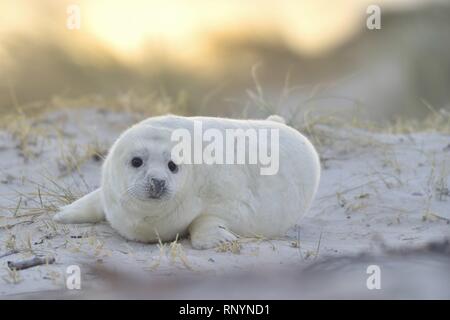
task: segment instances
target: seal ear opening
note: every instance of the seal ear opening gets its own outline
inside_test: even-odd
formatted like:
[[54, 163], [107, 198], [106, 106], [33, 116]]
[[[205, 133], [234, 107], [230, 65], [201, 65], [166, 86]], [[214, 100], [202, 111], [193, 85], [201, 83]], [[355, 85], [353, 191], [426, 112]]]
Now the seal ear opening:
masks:
[[279, 123], [286, 124], [286, 120], [281, 116], [277, 115], [271, 115], [265, 120], [270, 121], [277, 122]]
[[101, 189], [99, 188], [68, 205], [61, 208], [59, 212], [53, 217], [53, 220], [60, 223], [94, 223], [99, 222], [105, 219], [104, 212], [101, 203]]

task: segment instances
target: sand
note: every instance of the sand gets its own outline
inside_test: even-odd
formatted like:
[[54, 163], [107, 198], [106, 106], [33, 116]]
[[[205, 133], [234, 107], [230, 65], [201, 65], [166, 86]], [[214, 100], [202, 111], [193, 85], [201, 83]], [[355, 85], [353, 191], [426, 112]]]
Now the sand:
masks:
[[[105, 223], [93, 225], [58, 225], [50, 219], [59, 206], [98, 187], [102, 157], [121, 131], [139, 119], [137, 115], [92, 108], [56, 111], [33, 120], [17, 120], [0, 132], [0, 298], [91, 298], [132, 297], [138, 294], [143, 298], [389, 298], [450, 298], [450, 280], [446, 271], [450, 265], [448, 249], [433, 253], [421, 251], [430, 241], [442, 243], [450, 237], [450, 136], [438, 133], [389, 134], [319, 125], [313, 133], [327, 138], [313, 137], [322, 160], [322, 176], [318, 194], [309, 213], [285, 237], [278, 239], [242, 239], [237, 243], [211, 250], [194, 250], [187, 239], [165, 244], [143, 244], [125, 240]], [[7, 269], [7, 262], [27, 259], [36, 256], [55, 257], [55, 263], [17, 271]], [[367, 265], [381, 263], [385, 290], [367, 290]], [[77, 264], [81, 270], [81, 290], [66, 289], [67, 268]], [[340, 267], [327, 271], [321, 267], [339, 265], [344, 257], [347, 269]], [[319, 266], [323, 277], [304, 277]], [[335, 270], [345, 270], [345, 276], [336, 276]], [[414, 254], [405, 258], [405, 250]], [[242, 279], [249, 280], [244, 288]], [[411, 274], [401, 281], [405, 273]]]

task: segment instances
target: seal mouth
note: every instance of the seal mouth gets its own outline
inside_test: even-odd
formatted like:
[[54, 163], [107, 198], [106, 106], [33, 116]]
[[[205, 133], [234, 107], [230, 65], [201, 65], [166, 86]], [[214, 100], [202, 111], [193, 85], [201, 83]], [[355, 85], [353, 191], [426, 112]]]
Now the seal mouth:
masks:
[[163, 198], [166, 194], [167, 193], [166, 188], [163, 188], [163, 189], [155, 191], [150, 190], [148, 196], [149, 199], [158, 200]]
[[127, 202], [132, 198], [138, 200], [142, 202], [148, 202], [153, 201], [164, 200], [170, 197], [171, 192], [169, 188], [166, 187], [158, 189], [153, 188], [149, 186], [142, 187], [144, 188], [135, 190], [135, 188], [132, 188], [126, 192], [127, 196], [122, 200], [126, 202]]

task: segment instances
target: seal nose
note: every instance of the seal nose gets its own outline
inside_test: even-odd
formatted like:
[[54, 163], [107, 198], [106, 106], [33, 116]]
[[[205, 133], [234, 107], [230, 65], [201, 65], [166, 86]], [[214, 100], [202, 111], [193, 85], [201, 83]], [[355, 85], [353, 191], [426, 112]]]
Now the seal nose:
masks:
[[153, 194], [158, 197], [164, 192], [165, 188], [165, 180], [158, 179], [152, 178], [151, 181], [153, 189]]

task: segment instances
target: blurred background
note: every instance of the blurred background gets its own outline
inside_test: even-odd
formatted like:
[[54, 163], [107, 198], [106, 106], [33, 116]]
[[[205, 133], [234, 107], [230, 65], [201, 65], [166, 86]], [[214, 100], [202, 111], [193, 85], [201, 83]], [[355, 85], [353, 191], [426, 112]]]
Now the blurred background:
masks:
[[[416, 0], [248, 0], [244, 1], [176, 0], [71, 0], [0, 0], [0, 115], [19, 113], [31, 114], [56, 105], [112, 105], [122, 107], [138, 105], [150, 113], [167, 112], [165, 105], [171, 105], [170, 111], [188, 115], [260, 116], [261, 105], [265, 113], [279, 113], [285, 116], [293, 116], [299, 108], [312, 108], [360, 111], [363, 116], [374, 120], [383, 121], [399, 118], [423, 118], [428, 112], [450, 107], [450, 1]], [[368, 6], [375, 4], [381, 8], [381, 29], [370, 30], [365, 23], [369, 17]], [[72, 4], [79, 8], [80, 28], [70, 28], [70, 21], [75, 13]]]

